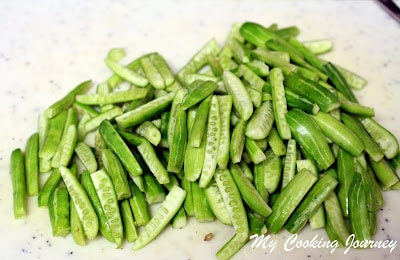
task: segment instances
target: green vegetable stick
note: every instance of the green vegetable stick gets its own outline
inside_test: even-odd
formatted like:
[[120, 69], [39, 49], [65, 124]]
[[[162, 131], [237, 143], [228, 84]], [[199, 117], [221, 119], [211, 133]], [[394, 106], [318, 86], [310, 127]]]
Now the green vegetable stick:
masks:
[[11, 173], [13, 192], [13, 203], [14, 215], [15, 219], [21, 218], [26, 216], [27, 214], [26, 179], [25, 173], [24, 158], [23, 151], [19, 147], [11, 152]]

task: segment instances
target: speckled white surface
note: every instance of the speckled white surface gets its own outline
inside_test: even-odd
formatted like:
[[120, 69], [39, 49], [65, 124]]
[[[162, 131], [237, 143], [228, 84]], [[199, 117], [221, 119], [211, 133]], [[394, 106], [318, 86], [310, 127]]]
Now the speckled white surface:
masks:
[[[39, 1], [0, 1], [0, 74], [1, 78], [0, 115], [2, 122], [0, 133], [0, 257], [4, 259], [153, 259], [213, 259], [215, 253], [233, 233], [231, 228], [214, 223], [197, 223], [192, 219], [188, 226], [180, 230], [166, 229], [160, 237], [140, 251], [132, 252], [130, 244], [124, 244], [123, 249], [115, 249], [114, 245], [101, 238], [90, 242], [84, 247], [75, 245], [71, 236], [60, 238], [52, 237], [47, 211], [37, 207], [36, 198], [29, 199], [29, 216], [25, 219], [13, 220], [11, 181], [9, 177], [9, 157], [12, 149], [24, 146], [28, 136], [36, 130], [38, 113], [64, 95], [70, 88], [89, 78], [101, 83], [109, 74], [102, 60], [112, 46], [126, 48], [129, 60], [147, 52], [158, 51], [168, 60], [176, 72], [209, 38], [214, 37], [222, 44], [232, 23], [250, 20], [266, 24], [277, 23], [281, 26], [296, 25], [302, 30], [300, 40], [328, 38], [334, 42], [334, 50], [324, 57], [352, 70], [368, 79], [369, 83], [362, 92], [357, 92], [360, 102], [375, 108], [377, 119], [400, 139], [400, 46], [400, 25], [391, 18], [373, 1], [322, 1], [285, 1], [144, 1]], [[333, 259], [340, 257], [347, 259], [400, 259], [400, 244], [390, 253], [388, 249], [358, 250], [352, 249], [346, 254], [341, 250], [304, 248], [285, 251], [284, 245], [289, 235], [284, 231], [270, 238], [277, 242], [277, 248], [272, 251], [268, 248], [251, 249], [249, 243], [234, 258], [236, 259]], [[385, 205], [378, 215], [379, 220], [378, 231], [374, 239], [400, 241], [400, 209], [397, 202], [400, 195], [397, 190], [384, 193]], [[310, 231], [306, 229], [299, 234], [299, 239], [310, 240], [317, 234], [318, 240], [327, 238], [324, 231]], [[203, 241], [204, 235], [210, 232], [215, 234], [214, 239], [208, 242]]]

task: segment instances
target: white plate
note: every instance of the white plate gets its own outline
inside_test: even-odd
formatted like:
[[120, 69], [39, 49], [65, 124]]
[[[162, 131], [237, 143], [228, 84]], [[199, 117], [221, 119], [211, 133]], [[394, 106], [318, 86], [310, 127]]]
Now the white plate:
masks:
[[[0, 156], [0, 255], [7, 259], [117, 259], [134, 257], [138, 259], [150, 258], [165, 259], [214, 259], [216, 251], [234, 234], [232, 228], [216, 223], [198, 223], [192, 219], [187, 227], [180, 230], [166, 229], [152, 244], [134, 253], [128, 243], [121, 249], [115, 249], [114, 245], [101, 238], [91, 241], [84, 247], [76, 246], [71, 236], [60, 238], [52, 237], [47, 211], [37, 207], [36, 198], [29, 199], [29, 214], [26, 219], [14, 220], [12, 210], [12, 192], [9, 174], [9, 158], [11, 150], [17, 147], [23, 148], [28, 137], [36, 130], [38, 113], [67, 93], [67, 91], [80, 82], [91, 78], [97, 83], [106, 79], [110, 73], [102, 61], [111, 47], [123, 47], [127, 52], [129, 60], [147, 52], [158, 51], [167, 59], [176, 72], [209, 38], [214, 37], [222, 44], [232, 24], [236, 22], [254, 21], [267, 25], [277, 22], [279, 26], [297, 25], [301, 30], [300, 40], [328, 38], [334, 42], [334, 50], [324, 57], [358, 73], [368, 79], [369, 83], [365, 89], [357, 93], [360, 102], [375, 108], [376, 118], [400, 139], [400, 81], [399, 77], [400, 59], [399, 41], [400, 37], [400, 26], [372, 1], [311, 1], [125, 1], [75, 1], [1, 1], [0, 6], [0, 30], [1, 116], [2, 122]], [[391, 253], [389, 249], [358, 250], [351, 249], [345, 254], [344, 250], [336, 249], [332, 254], [329, 248], [304, 248], [284, 249], [290, 235], [284, 231], [271, 237], [270, 241], [276, 241], [276, 248], [251, 248], [250, 242], [234, 258], [241, 259], [324, 258], [349, 257], [353, 259], [367, 257], [375, 259], [399, 259], [400, 250], [398, 245]], [[374, 239], [380, 241], [390, 239], [395, 242], [400, 241], [400, 212], [397, 201], [398, 191], [384, 192], [385, 206], [378, 214], [378, 231]], [[317, 234], [317, 241], [328, 239], [324, 231], [311, 231], [307, 229], [299, 234], [297, 240], [310, 241]], [[203, 241], [204, 235], [211, 232], [216, 236], [210, 242]]]

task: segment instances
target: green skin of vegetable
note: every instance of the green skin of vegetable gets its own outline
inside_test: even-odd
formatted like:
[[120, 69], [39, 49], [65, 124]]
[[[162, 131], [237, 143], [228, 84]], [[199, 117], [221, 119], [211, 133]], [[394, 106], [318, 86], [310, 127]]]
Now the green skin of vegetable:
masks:
[[294, 109], [289, 111], [286, 115], [287, 121], [292, 132], [294, 138], [303, 148], [307, 153], [311, 155], [316, 162], [319, 168], [324, 169], [328, 168], [334, 163], [335, 159], [326, 140], [326, 138], [312, 118], [304, 112], [298, 109]]
[[292, 233], [298, 233], [304, 226], [309, 218], [315, 213], [326, 198], [333, 189], [337, 186], [338, 182], [337, 180], [329, 175], [325, 175], [325, 176], [319, 179], [311, 189], [304, 199], [296, 209], [288, 220], [286, 224], [286, 229]]
[[311, 188], [313, 184], [317, 181], [317, 177], [312, 174], [309, 170], [304, 169], [295, 175], [295, 176], [281, 192], [277, 200], [272, 207], [273, 211], [271, 215], [267, 218], [266, 222], [268, 230], [273, 233], [279, 232], [289, 218], [306, 194]]
[[18, 149], [13, 150], [11, 154], [11, 172], [13, 191], [13, 203], [14, 215], [15, 219], [27, 216], [27, 212], [26, 189], [25, 174], [24, 159], [22, 151], [19, 147]]

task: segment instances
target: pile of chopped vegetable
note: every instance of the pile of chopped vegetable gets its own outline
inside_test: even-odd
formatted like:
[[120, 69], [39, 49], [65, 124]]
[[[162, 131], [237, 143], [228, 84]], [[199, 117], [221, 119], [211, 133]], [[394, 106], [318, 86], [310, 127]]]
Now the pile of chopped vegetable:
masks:
[[[217, 259], [229, 259], [247, 243], [252, 234], [278, 233], [282, 228], [296, 234], [308, 224], [313, 229], [324, 228], [330, 240], [344, 246], [351, 233], [358, 240], [370, 240], [377, 231], [377, 212], [383, 205], [382, 191], [400, 188], [398, 173], [400, 163], [399, 146], [396, 137], [374, 119], [374, 109], [359, 103], [353, 91], [362, 89], [367, 81], [354, 73], [318, 56], [331, 50], [330, 40], [298, 41], [299, 29], [295, 26], [280, 28], [274, 23], [268, 27], [251, 22], [233, 25], [222, 47], [213, 37], [178, 72], [173, 72], [164, 57], [156, 52], [144, 55], [125, 65], [120, 61], [127, 55], [123, 49], [111, 49], [104, 62], [113, 75], [93, 88], [93, 81], [84, 81], [40, 114], [37, 131], [27, 140], [26, 147], [13, 150], [11, 154], [11, 172], [14, 200], [14, 217], [19, 218], [27, 216], [27, 196], [37, 196], [39, 207], [47, 207], [54, 237], [71, 235], [77, 244], [83, 245], [100, 234], [119, 248], [127, 240], [136, 251], [154, 240], [168, 224], [175, 228], [183, 228], [191, 216], [199, 222], [218, 221], [235, 229], [235, 234], [216, 254]], [[158, 207], [153, 213], [149, 208], [153, 205]], [[39, 178], [48, 174], [43, 184]], [[204, 240], [213, 238], [211, 232]]]

